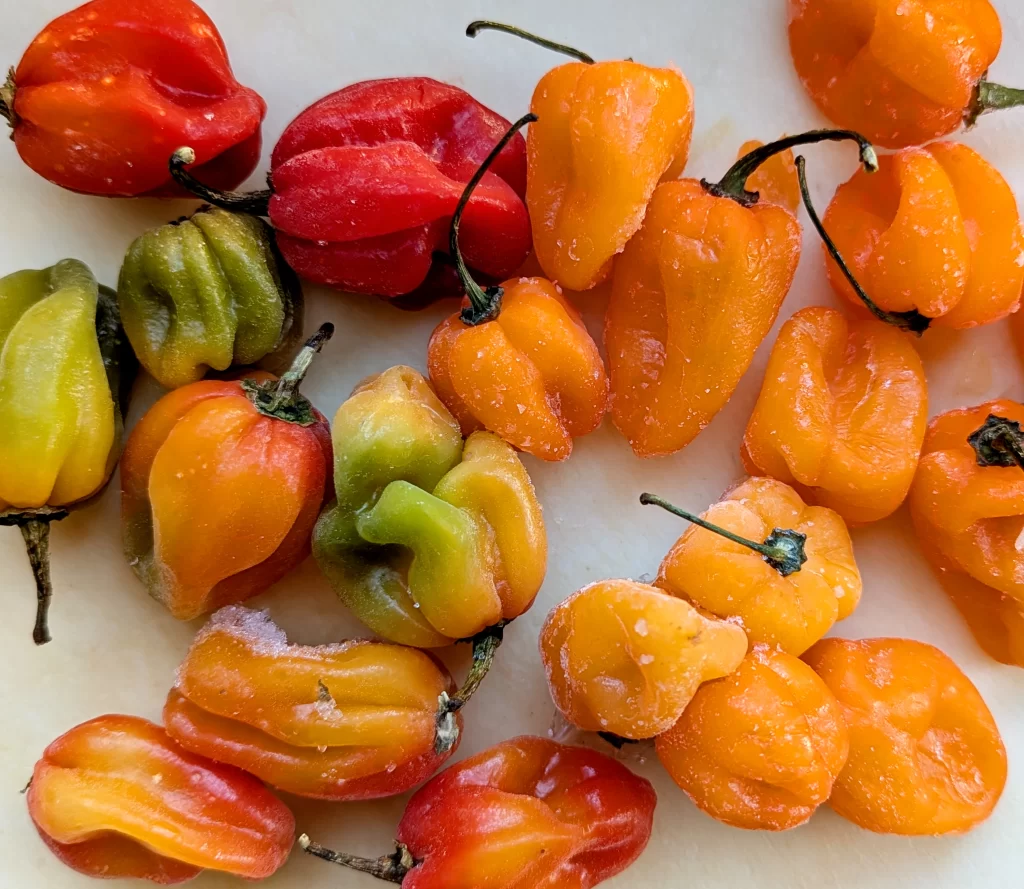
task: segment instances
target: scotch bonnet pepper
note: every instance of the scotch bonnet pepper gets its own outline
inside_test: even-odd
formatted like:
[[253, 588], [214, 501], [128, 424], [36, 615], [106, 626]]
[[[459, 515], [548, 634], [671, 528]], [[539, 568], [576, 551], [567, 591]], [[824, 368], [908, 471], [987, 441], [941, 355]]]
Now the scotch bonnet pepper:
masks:
[[49, 523], [65, 518], [70, 510], [101, 492], [111, 476], [121, 449], [122, 417], [136, 365], [121, 328], [115, 294], [97, 283], [89, 269], [78, 260], [66, 259], [47, 269], [20, 271], [0, 279], [0, 413], [5, 419], [0, 425], [0, 525], [18, 525], [24, 538], [37, 587], [37, 610], [33, 639], [38, 645], [50, 641], [47, 615], [52, 592], [49, 564]]
[[656, 800], [652, 785], [609, 757], [588, 749], [563, 745], [547, 739], [524, 736], [504, 742], [452, 766], [428, 782], [411, 798], [397, 829], [397, 852], [379, 859], [362, 859], [327, 849], [302, 835], [298, 844], [312, 855], [401, 885], [405, 889], [563, 889], [587, 889], [625, 870], [642, 852], [650, 837]]
[[105, 196], [182, 195], [167, 171], [167, 156], [185, 143], [194, 148], [198, 175], [219, 188], [234, 188], [247, 178], [259, 160], [265, 103], [256, 92], [239, 84], [233, 76], [223, 40], [209, 17], [191, 0], [93, 0], [54, 20], [35, 38], [0, 92], [0, 114], [9, 121], [19, 155], [33, 170], [58, 185], [78, 192]]
[[127, 560], [148, 591], [178, 619], [190, 619], [261, 593], [308, 556], [312, 529], [330, 486], [331, 441], [327, 420], [297, 390], [314, 356], [334, 331], [327, 323], [303, 347], [289, 371], [279, 380], [261, 371], [237, 381], [199, 381], [163, 396], [138, 423], [127, 442], [121, 466], [123, 543]]
[[[175, 153], [170, 170], [181, 184], [212, 204], [268, 217], [277, 232], [278, 245], [287, 262], [305, 279], [348, 291], [392, 297], [413, 293], [427, 280], [433, 265], [451, 262], [442, 255], [447, 247], [449, 224], [466, 184], [510, 124], [460, 89], [422, 76], [360, 82], [323, 98], [302, 112], [285, 130], [272, 154], [269, 190], [248, 195], [222, 194], [183, 169], [194, 157], [190, 146]], [[461, 247], [471, 268], [499, 279], [513, 272], [527, 257], [532, 242], [524, 197], [526, 186], [525, 142], [519, 135], [507, 144], [465, 208]]]

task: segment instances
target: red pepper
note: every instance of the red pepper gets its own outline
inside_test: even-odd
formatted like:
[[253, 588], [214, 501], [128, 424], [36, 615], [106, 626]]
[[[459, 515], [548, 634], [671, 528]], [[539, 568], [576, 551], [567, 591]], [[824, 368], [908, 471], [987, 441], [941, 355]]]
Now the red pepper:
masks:
[[193, 147], [198, 163], [195, 173], [220, 188], [235, 188], [251, 174], [259, 160], [265, 103], [255, 91], [239, 84], [232, 74], [224, 42], [210, 18], [191, 0], [93, 0], [52, 21], [37, 35], [0, 92], [0, 112], [12, 125], [14, 143], [25, 164], [50, 181], [74, 191], [105, 196], [182, 195], [167, 171], [167, 156], [184, 143]]
[[[393, 297], [410, 294], [422, 285], [436, 262], [447, 263], [449, 223], [467, 183], [511, 124], [460, 89], [422, 76], [360, 82], [323, 98], [302, 112], [285, 130], [271, 157], [271, 190], [247, 195], [224, 194], [209, 188], [182, 169], [193, 157], [187, 150], [176, 154], [170, 165], [177, 181], [211, 204], [268, 216], [277, 231], [277, 244], [288, 263], [306, 279], [347, 291]], [[518, 134], [504, 149], [473, 194], [463, 214], [459, 245], [469, 267], [495, 279], [508, 276], [522, 264], [531, 249], [531, 230], [525, 203], [526, 157], [525, 140]]]
[[363, 859], [330, 851], [302, 836], [298, 842], [310, 854], [400, 884], [407, 889], [587, 889], [625, 870], [640, 854], [650, 839], [656, 796], [651, 784], [605, 754], [536, 737], [523, 736], [504, 742], [450, 767], [423, 786], [411, 799], [397, 830], [397, 853], [378, 859]]

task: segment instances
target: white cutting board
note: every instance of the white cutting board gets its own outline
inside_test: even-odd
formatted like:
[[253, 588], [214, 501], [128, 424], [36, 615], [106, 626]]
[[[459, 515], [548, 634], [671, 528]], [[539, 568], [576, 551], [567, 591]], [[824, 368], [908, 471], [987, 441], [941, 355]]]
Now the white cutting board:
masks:
[[[266, 97], [265, 158], [283, 127], [308, 103], [353, 81], [419, 73], [458, 84], [511, 120], [526, 111], [537, 78], [561, 59], [544, 50], [496, 33], [465, 39], [464, 26], [475, 17], [509, 21], [579, 47], [595, 56], [681, 66], [695, 89], [696, 127], [688, 175], [716, 177], [726, 171], [742, 141], [798, 132], [826, 124], [797, 83], [788, 55], [786, 0], [515, 0], [375, 0], [202, 0], [227, 42], [236, 74]], [[662, 771], [651, 749], [630, 754], [631, 765], [655, 783], [659, 796], [654, 835], [642, 858], [608, 888], [728, 887], [797, 889], [1020, 886], [1024, 868], [1024, 671], [996, 664], [982, 653], [931, 575], [902, 511], [888, 520], [852, 533], [865, 587], [860, 608], [835, 631], [850, 636], [903, 635], [936, 644], [953, 657], [979, 687], [1003, 732], [1010, 760], [1010, 782], [992, 818], [965, 838], [910, 839], [871, 835], [822, 808], [808, 825], [781, 835], [745, 832], [718, 824], [696, 809]], [[0, 887], [67, 889], [94, 884], [57, 863], [36, 836], [20, 794], [43, 748], [64, 730], [105, 712], [124, 712], [157, 719], [176, 668], [201, 622], [179, 623], [146, 595], [121, 556], [117, 476], [99, 503], [52, 527], [53, 643], [38, 649], [30, 641], [35, 592], [18, 531], [0, 528], [0, 715]], [[727, 408], [685, 452], [649, 462], [636, 459], [610, 423], [581, 441], [566, 465], [525, 459], [545, 508], [551, 555], [546, 583], [532, 611], [515, 622], [483, 689], [467, 709], [462, 757], [518, 733], [547, 733], [555, 723], [537, 651], [537, 632], [549, 608], [580, 586], [602, 578], [651, 575], [683, 526], [670, 516], [636, 503], [641, 490], [654, 490], [693, 510], [701, 510], [742, 475], [738, 444], [757, 393], [774, 331]], [[0, 145], [0, 274], [73, 256], [87, 262], [101, 280], [114, 285], [126, 245], [142, 230], [188, 212], [194, 203], [88, 198], [63, 191], [31, 173], [4, 140]], [[424, 370], [427, 336], [451, 304], [408, 315], [371, 299], [348, 297], [308, 287], [307, 326], [332, 319], [338, 332], [311, 371], [304, 392], [330, 417], [360, 378], [400, 362]], [[921, 345], [930, 384], [930, 414], [996, 397], [1022, 397], [1022, 372], [1004, 324], [957, 334], [933, 331]], [[364, 634], [309, 561], [251, 605], [269, 609], [296, 642], [321, 643]], [[301, 829], [326, 843], [365, 855], [387, 854], [406, 797], [367, 803], [330, 804], [289, 799]], [[1019, 193], [1024, 193], [1024, 110], [986, 118], [964, 139], [997, 166]], [[30, 39], [73, 0], [4, 1], [0, 31], [0, 62], [15, 64]], [[276, 889], [373, 887], [373, 880], [298, 854], [268, 884]], [[805, 254], [781, 318], [808, 304], [837, 304], [826, 283], [817, 239], [804, 216]], [[997, 0], [1004, 27], [1004, 49], [991, 74], [996, 81], [1024, 87], [1024, 7], [1015, 0]], [[809, 175], [820, 209], [856, 165], [849, 145], [808, 148]], [[599, 336], [605, 296], [598, 292], [580, 302], [594, 335]], [[129, 424], [152, 402], [157, 388], [148, 380], [137, 386]], [[193, 884], [199, 889], [243, 885], [229, 877], [205, 874]], [[445, 658], [461, 676], [468, 656], [463, 650]], [[250, 182], [258, 188], [266, 166]]]

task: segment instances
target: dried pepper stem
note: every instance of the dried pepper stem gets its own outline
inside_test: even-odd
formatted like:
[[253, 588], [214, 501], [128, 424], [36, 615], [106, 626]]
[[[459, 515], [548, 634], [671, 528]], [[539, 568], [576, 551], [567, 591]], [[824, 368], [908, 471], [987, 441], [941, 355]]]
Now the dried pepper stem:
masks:
[[275, 382], [266, 383], [243, 379], [242, 386], [256, 407], [262, 414], [303, 426], [313, 425], [317, 418], [309, 401], [299, 393], [299, 387], [310, 367], [314, 357], [334, 334], [334, 325], [326, 321], [306, 342], [294, 359], [289, 369]]
[[968, 441], [976, 453], [978, 465], [985, 467], [993, 466], [1006, 467], [1016, 466], [1024, 469], [1024, 433], [1019, 422], [1010, 420], [990, 413], [983, 425], [968, 437]]
[[454, 716], [470, 699], [477, 690], [493, 664], [495, 655], [503, 640], [504, 627], [508, 624], [504, 621], [482, 631], [470, 640], [473, 646], [472, 665], [462, 686], [451, 696], [446, 692], [442, 692], [438, 700], [438, 710], [436, 719], [435, 752], [439, 755], [443, 755], [452, 749], [459, 737], [459, 728]]
[[470, 23], [466, 29], [466, 36], [473, 38], [482, 30], [492, 30], [507, 33], [551, 50], [576, 59], [587, 64], [594, 64], [594, 59], [590, 55], [565, 44], [558, 43], [549, 39], [537, 35], [517, 27], [489, 20], [477, 20]]
[[52, 586], [49, 561], [49, 524], [67, 517], [68, 513], [66, 509], [45, 507], [37, 510], [22, 512], [9, 512], [0, 514], [0, 526], [16, 525], [21, 531], [37, 588], [37, 606], [33, 637], [35, 645], [42, 645], [51, 641], [48, 623], [48, 613], [52, 595]]
[[302, 834], [297, 841], [300, 847], [307, 853], [326, 861], [358, 871], [392, 883], [401, 884], [406, 876], [416, 863], [406, 846], [399, 844], [394, 854], [376, 859], [370, 859], [339, 852], [329, 849], [311, 840], [306, 834]]
[[179, 148], [172, 154], [168, 164], [170, 173], [173, 179], [184, 188], [204, 201], [227, 210], [259, 216], [267, 216], [270, 199], [274, 193], [269, 189], [247, 193], [223, 191], [215, 189], [200, 182], [184, 168], [196, 162], [196, 153], [191, 147], [185, 146]]

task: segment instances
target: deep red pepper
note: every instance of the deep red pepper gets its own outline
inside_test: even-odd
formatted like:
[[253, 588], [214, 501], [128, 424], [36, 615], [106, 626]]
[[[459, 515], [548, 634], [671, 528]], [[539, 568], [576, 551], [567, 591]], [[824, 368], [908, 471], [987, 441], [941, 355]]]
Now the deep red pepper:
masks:
[[18, 153], [30, 168], [58, 185], [78, 192], [105, 196], [182, 195], [167, 171], [167, 156], [183, 144], [192, 146], [198, 161], [195, 173], [218, 188], [234, 188], [249, 176], [259, 161], [265, 102], [255, 91], [239, 84], [233, 76], [223, 40], [207, 14], [191, 0], [93, 0], [52, 21], [34, 39], [0, 93], [0, 114], [9, 119]]
[[[511, 124], [457, 87], [422, 76], [360, 82], [323, 98], [302, 112], [285, 130], [272, 155], [270, 191], [241, 195], [219, 193], [182, 170], [192, 155], [178, 154], [171, 167], [178, 181], [212, 204], [268, 216], [277, 231], [277, 243], [288, 263], [306, 279], [347, 291], [393, 297], [410, 294], [425, 283], [433, 265], [452, 263], [447, 255], [449, 223], [466, 184]], [[504, 149], [477, 188], [463, 214], [459, 245], [469, 267], [498, 280], [513, 273], [527, 257], [533, 240], [524, 200], [526, 173], [525, 140], [518, 134]], [[455, 277], [434, 274], [429, 284], [458, 282]], [[458, 290], [435, 295], [461, 295]]]

